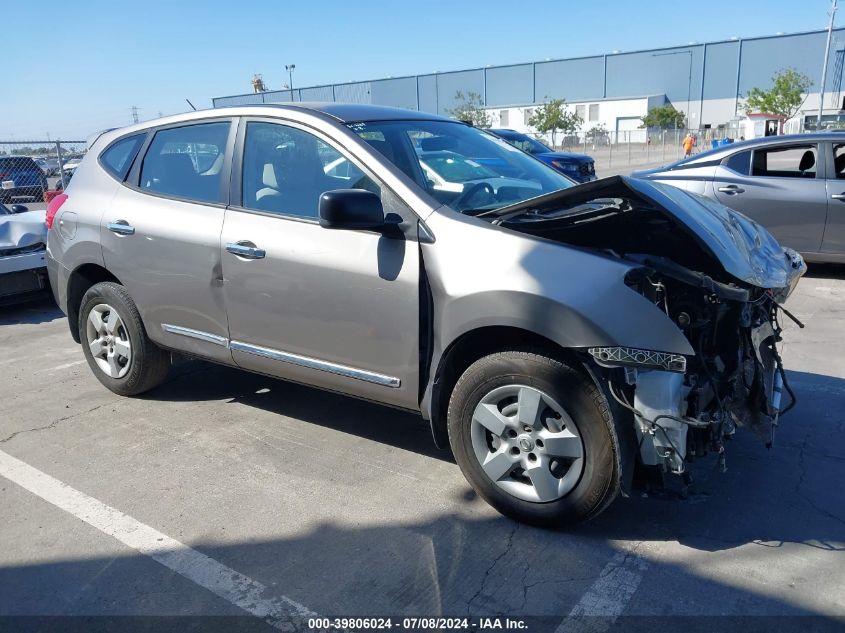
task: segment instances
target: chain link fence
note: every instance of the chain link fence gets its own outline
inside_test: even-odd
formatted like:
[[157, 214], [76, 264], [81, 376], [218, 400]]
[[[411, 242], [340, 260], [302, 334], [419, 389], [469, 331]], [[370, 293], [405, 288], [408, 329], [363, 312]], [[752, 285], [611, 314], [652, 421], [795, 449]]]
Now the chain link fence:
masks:
[[86, 151], [86, 141], [0, 140], [0, 203], [10, 204], [48, 202], [55, 193], [62, 190], [68, 184], [76, 167]]
[[[569, 135], [558, 134], [555, 140], [555, 150], [588, 154], [605, 168], [633, 165], [664, 164], [680, 159], [686, 154], [682, 143], [689, 134], [693, 137], [692, 155], [711, 149], [719, 144], [737, 140], [731, 130], [724, 128], [706, 129], [643, 129], [612, 131], [600, 130], [588, 130]], [[534, 134], [536, 138], [551, 146], [551, 137], [547, 134]]]

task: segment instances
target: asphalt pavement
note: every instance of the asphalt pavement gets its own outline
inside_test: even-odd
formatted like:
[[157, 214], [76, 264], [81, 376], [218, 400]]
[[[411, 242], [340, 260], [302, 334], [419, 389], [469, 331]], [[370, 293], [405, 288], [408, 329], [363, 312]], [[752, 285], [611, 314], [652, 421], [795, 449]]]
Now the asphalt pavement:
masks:
[[618, 501], [592, 523], [564, 532], [525, 527], [498, 515], [471, 491], [449, 453], [434, 449], [426, 423], [414, 415], [195, 360], [179, 362], [165, 385], [138, 399], [110, 394], [92, 375], [61, 314], [50, 302], [0, 309], [0, 615], [253, 616], [275, 624], [309, 616], [437, 615], [480, 616], [536, 616], [528, 630], [658, 630], [653, 619], [708, 614], [725, 623], [738, 616], [796, 616], [805, 630], [845, 625], [845, 574], [845, 338], [845, 268], [816, 267], [800, 283], [788, 306], [807, 327], [787, 323], [784, 357], [799, 405], [782, 419], [775, 447], [768, 451], [753, 433], [740, 431], [727, 448], [727, 472], [720, 473], [713, 457], [694, 463], [694, 491], [684, 500], [670, 493], [642, 492]]

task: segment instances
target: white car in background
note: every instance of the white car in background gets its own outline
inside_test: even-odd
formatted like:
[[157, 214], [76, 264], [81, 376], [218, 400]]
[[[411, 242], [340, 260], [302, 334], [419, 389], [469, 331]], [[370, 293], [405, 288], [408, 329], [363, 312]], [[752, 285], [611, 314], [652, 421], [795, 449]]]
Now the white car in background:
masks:
[[85, 156], [79, 156], [77, 157], [73, 157], [69, 159], [63, 163], [63, 170], [66, 172], [71, 172], [75, 170], [79, 165], [84, 157]]

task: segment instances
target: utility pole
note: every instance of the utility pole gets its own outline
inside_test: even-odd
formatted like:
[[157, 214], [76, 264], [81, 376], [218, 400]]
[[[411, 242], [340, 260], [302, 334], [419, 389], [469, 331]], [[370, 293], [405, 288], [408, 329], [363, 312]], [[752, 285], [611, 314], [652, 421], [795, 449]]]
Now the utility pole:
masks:
[[819, 104], [816, 129], [821, 129], [824, 93], [825, 89], [828, 61], [835, 15], [837, 8], [837, 0], [832, 0], [832, 4], [830, 14], [823, 64], [821, 82], [819, 94]]
[[293, 100], [293, 89], [292, 74], [295, 69], [295, 64], [291, 64], [289, 65], [285, 65], [285, 69], [289, 75], [289, 88], [291, 91], [291, 100]]
[[131, 111], [134, 125], [135, 124], [139, 123], [139, 109], [137, 106], [133, 105], [132, 107], [131, 105]]

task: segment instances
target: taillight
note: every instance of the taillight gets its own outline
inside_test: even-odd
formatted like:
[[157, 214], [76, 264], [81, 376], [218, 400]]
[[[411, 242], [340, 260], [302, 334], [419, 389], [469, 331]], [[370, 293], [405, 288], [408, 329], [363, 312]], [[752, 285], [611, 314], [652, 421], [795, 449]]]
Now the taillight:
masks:
[[0, 178], [5, 178], [10, 176], [10, 172], [0, 172]]
[[46, 210], [45, 223], [48, 230], [52, 228], [55, 217], [60, 208], [68, 198], [67, 194], [62, 193], [53, 198], [49, 203]]

